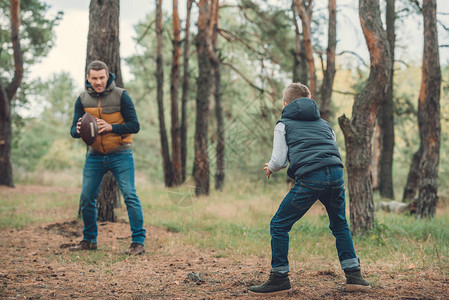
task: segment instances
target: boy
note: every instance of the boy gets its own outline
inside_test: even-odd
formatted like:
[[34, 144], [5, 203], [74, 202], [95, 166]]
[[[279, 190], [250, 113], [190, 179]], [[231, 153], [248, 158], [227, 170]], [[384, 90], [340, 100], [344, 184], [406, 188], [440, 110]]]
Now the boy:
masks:
[[305, 85], [298, 83], [292, 83], [283, 91], [283, 105], [282, 118], [277, 124], [274, 131], [273, 153], [270, 162], [265, 164], [265, 169], [268, 180], [272, 173], [286, 167], [290, 162], [287, 174], [296, 181], [295, 185], [284, 198], [270, 224], [272, 256], [271, 264], [272, 268], [269, 278], [264, 284], [249, 287], [249, 293], [257, 295], [275, 295], [285, 293], [292, 290], [288, 276], [289, 268], [288, 260], [289, 232], [295, 222], [299, 220], [318, 199], [325, 205], [330, 221], [330, 228], [336, 239], [336, 246], [341, 266], [346, 276], [346, 291], [365, 289], [369, 288], [369, 282], [365, 281], [360, 272], [360, 264], [355, 252], [351, 234], [345, 217], [345, 193], [341, 158], [335, 138], [335, 134], [330, 124], [321, 118], [317, 104], [311, 97], [310, 91]]

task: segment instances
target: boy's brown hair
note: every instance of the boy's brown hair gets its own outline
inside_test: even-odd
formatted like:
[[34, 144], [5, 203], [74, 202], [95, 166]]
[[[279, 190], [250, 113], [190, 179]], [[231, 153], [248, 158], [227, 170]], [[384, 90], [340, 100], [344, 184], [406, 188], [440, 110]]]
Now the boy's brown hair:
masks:
[[309, 98], [311, 97], [311, 93], [308, 87], [307, 86], [300, 83], [292, 83], [286, 87], [283, 92], [283, 101], [287, 103], [287, 104], [292, 102], [293, 100], [304, 97]]

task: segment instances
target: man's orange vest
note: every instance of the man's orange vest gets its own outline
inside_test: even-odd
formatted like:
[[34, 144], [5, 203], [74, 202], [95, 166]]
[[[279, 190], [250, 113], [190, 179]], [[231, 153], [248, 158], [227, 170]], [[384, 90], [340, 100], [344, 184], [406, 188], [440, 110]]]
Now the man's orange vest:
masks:
[[[115, 83], [111, 83], [100, 96], [94, 96], [95, 93], [90, 94], [87, 90], [80, 94], [80, 99], [85, 112], [90, 114], [97, 118], [105, 120], [108, 124], [125, 124], [121, 111], [121, 97], [124, 90], [115, 86]], [[106, 154], [110, 153], [113, 150], [123, 145], [132, 143], [132, 134], [121, 135], [111, 132], [98, 135], [95, 141], [91, 146], [93, 150]]]

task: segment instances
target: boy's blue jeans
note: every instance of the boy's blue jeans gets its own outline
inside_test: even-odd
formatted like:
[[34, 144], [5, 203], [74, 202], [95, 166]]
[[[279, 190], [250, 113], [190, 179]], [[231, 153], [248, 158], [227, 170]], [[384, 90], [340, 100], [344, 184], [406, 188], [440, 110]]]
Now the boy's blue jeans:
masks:
[[146, 230], [143, 227], [143, 214], [141, 204], [136, 192], [134, 180], [134, 162], [132, 150], [124, 150], [112, 154], [104, 155], [95, 155], [89, 152], [86, 158], [83, 174], [83, 179], [81, 197], [81, 211], [84, 224], [83, 235], [83, 239], [95, 243], [97, 242], [98, 227], [97, 222], [97, 209], [96, 200], [103, 177], [107, 171], [111, 171], [116, 179], [120, 189], [124, 197], [124, 201], [126, 205], [132, 234], [132, 243], [144, 244]]
[[348, 269], [361, 268], [354, 249], [352, 237], [348, 226], [345, 214], [345, 192], [342, 167], [334, 166], [321, 169], [307, 174], [297, 182], [285, 197], [280, 205], [278, 210], [271, 221], [270, 228], [272, 239], [271, 238], [272, 258], [271, 264], [273, 272], [286, 273], [289, 271], [288, 255], [289, 241], [289, 233], [294, 223], [300, 219], [318, 199], [323, 203], [327, 211], [330, 222], [330, 228], [336, 239], [336, 246], [340, 263], [343, 270]]

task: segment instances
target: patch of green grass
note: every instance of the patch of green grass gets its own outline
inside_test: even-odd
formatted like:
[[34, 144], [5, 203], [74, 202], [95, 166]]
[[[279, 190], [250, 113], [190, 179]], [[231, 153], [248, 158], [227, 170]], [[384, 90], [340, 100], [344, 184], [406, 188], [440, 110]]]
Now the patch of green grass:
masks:
[[[164, 227], [179, 233], [179, 237], [183, 242], [203, 248], [216, 250], [221, 256], [252, 255], [269, 258], [271, 252], [270, 243], [269, 223], [280, 202], [287, 191], [286, 185], [281, 182], [268, 186], [229, 183], [223, 192], [212, 191], [210, 196], [194, 200], [194, 205], [187, 207], [179, 207], [172, 203], [168, 194], [158, 192], [154, 194], [147, 190], [149, 197], [141, 197], [143, 202], [150, 201], [153, 209], [144, 211], [146, 220], [154, 225]], [[411, 262], [418, 267], [425, 264], [448, 265], [449, 250], [447, 244], [449, 237], [449, 219], [446, 214], [441, 214], [430, 220], [417, 220], [414, 216], [393, 214], [376, 211], [376, 223], [374, 229], [366, 235], [353, 238], [358, 255], [364, 263], [374, 264], [379, 261], [391, 262], [396, 268], [407, 268]], [[335, 239], [330, 231], [328, 218], [324, 210], [315, 210], [307, 214], [294, 225], [290, 233], [290, 260], [306, 262], [310, 256], [317, 256], [325, 263], [339, 264], [335, 247]]]
[[374, 262], [380, 260], [396, 260], [396, 267], [405, 269], [411, 264], [419, 267], [433, 265], [438, 266], [445, 265], [449, 265], [449, 231], [447, 226], [449, 225], [449, 219], [447, 215], [438, 215], [432, 219], [426, 219], [418, 220], [414, 216], [380, 212], [376, 212], [377, 222], [373, 230], [365, 236], [356, 238], [355, 241], [359, 246], [361, 256], [365, 256]]
[[32, 224], [38, 224], [76, 217], [79, 200], [79, 194], [69, 194], [49, 192], [43, 193], [29, 193], [25, 194], [15, 193], [10, 193], [0, 194], [1, 201], [0, 208], [0, 228], [14, 228], [19, 229]]
[[[268, 265], [271, 253], [269, 223], [288, 189], [282, 181], [271, 184], [240, 181], [228, 182], [223, 192], [212, 191], [209, 197], [193, 197], [180, 205], [172, 197], [174, 192], [188, 192], [191, 187], [182, 187], [168, 190], [161, 184], [141, 183], [138, 187], [138, 193], [143, 206], [145, 224], [164, 228], [175, 234], [167, 247], [178, 247], [184, 245], [192, 245], [206, 251], [212, 251], [218, 257], [230, 257], [255, 256], [266, 258]], [[380, 262], [391, 265], [391, 270], [405, 270], [412, 264], [417, 267], [434, 266], [443, 270], [449, 266], [449, 205], [438, 207], [437, 215], [432, 219], [417, 220], [414, 216], [393, 214], [380, 211], [375, 212], [376, 223], [372, 231], [363, 236], [353, 237], [356, 251], [363, 265], [375, 264]], [[79, 193], [68, 194], [53, 192], [46, 192], [41, 194], [31, 194], [9, 193], [0, 194], [0, 228], [20, 228], [27, 225], [62, 220], [73, 219], [77, 214]], [[311, 259], [338, 267], [337, 253], [335, 247], [335, 240], [329, 228], [329, 220], [321, 204], [317, 204], [299, 221], [293, 227], [290, 233], [290, 260], [292, 264], [306, 262]], [[73, 260], [92, 264], [110, 259], [103, 252], [99, 251], [79, 258], [73, 256]], [[119, 217], [127, 219], [126, 209], [125, 205], [115, 211]], [[151, 241], [151, 233], [147, 238]]]
[[116, 255], [111, 252], [111, 249], [106, 246], [102, 246], [104, 248], [93, 251], [86, 251], [68, 252], [68, 255], [58, 256], [57, 258], [60, 262], [69, 263], [74, 263], [88, 266], [92, 267], [97, 266], [101, 266], [101, 269], [106, 270], [105, 267], [109, 267], [115, 264], [128, 259], [136, 259], [126, 254]]

